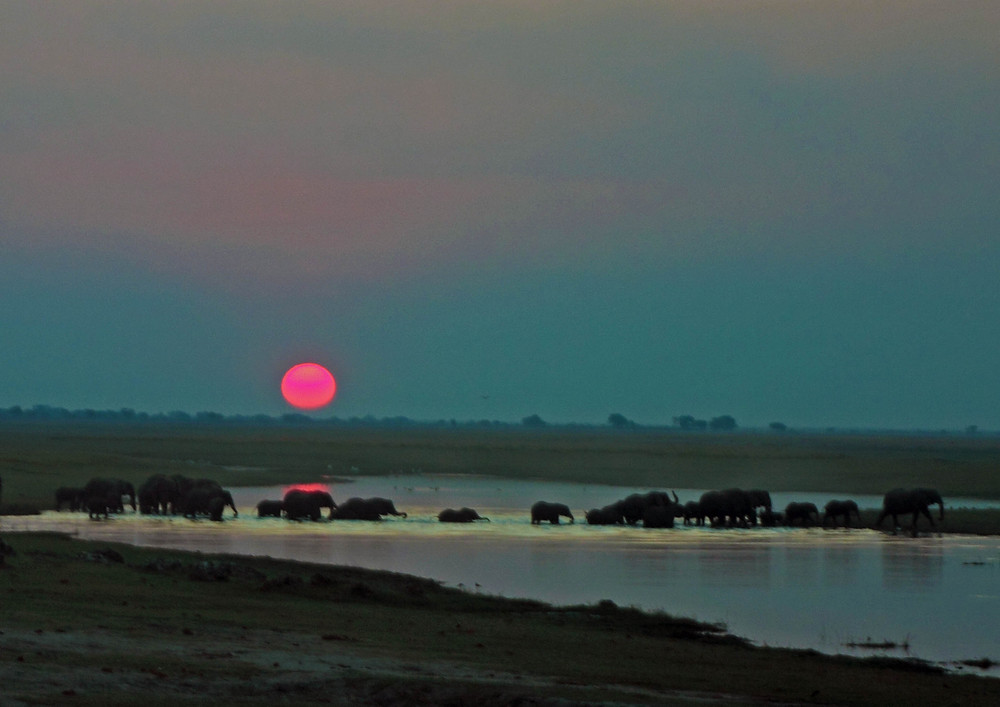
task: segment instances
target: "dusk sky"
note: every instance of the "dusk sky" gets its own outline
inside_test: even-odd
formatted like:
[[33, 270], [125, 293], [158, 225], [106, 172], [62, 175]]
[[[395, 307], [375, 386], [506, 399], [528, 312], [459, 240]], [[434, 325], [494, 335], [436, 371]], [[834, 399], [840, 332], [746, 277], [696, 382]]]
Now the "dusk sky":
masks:
[[0, 405], [275, 415], [292, 411], [279, 392], [282, 373], [301, 360], [323, 363], [337, 376], [337, 397], [318, 416], [518, 421], [533, 413], [551, 422], [604, 423], [613, 411], [643, 424], [669, 424], [675, 415], [734, 416], [740, 426], [842, 427], [1000, 429], [1000, 3], [995, 0], [752, 0], [487, 2], [456, 0], [253, 2], [19, 2], [0, 2]]

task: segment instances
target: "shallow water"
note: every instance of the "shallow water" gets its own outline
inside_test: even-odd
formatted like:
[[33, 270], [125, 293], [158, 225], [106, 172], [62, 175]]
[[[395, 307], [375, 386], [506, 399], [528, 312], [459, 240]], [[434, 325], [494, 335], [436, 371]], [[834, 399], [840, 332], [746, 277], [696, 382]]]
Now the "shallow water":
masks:
[[[55, 513], [3, 519], [3, 530], [59, 529], [87, 538], [121, 541], [141, 545], [267, 556], [385, 569], [428, 577], [488, 594], [535, 598], [559, 604], [592, 603], [603, 599], [724, 624], [733, 632], [767, 645], [812, 648], [831, 653], [908, 655], [941, 662], [1000, 656], [994, 628], [1000, 611], [1000, 538], [924, 535], [914, 538], [864, 530], [770, 529], [729, 530], [680, 526], [670, 530], [588, 526], [582, 520], [582, 510], [611, 502], [637, 489], [465, 477], [402, 477], [363, 478], [331, 487], [334, 497], [387, 495], [410, 516], [381, 523], [353, 522], [290, 523], [281, 519], [256, 519], [252, 509], [261, 498], [281, 498], [282, 488], [234, 488], [240, 518], [220, 523], [126, 514], [107, 522], [89, 522], [83, 514]], [[539, 498], [568, 503], [582, 521], [574, 524], [531, 526], [526, 509]], [[444, 507], [474, 506], [492, 522], [471, 524], [438, 524], [435, 514]], [[777, 508], [792, 500], [811, 500], [822, 506], [832, 495], [771, 494]], [[894, 651], [851, 648], [845, 644], [888, 641], [907, 646]], [[853, 496], [863, 508], [880, 506], [881, 498]], [[948, 506], [1000, 505], [968, 500], [945, 499]], [[700, 490], [676, 490], [682, 501], [699, 496]]]

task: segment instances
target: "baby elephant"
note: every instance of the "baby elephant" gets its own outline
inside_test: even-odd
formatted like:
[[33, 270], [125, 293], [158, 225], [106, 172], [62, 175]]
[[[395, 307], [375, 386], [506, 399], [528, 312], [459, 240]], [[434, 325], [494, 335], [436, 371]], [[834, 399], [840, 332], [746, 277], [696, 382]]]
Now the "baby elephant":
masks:
[[538, 524], [546, 520], [553, 524], [560, 524], [560, 516], [568, 517], [571, 523], [574, 522], [574, 517], [566, 504], [556, 503], [551, 503], [544, 501], [537, 501], [531, 508], [531, 524]]
[[825, 527], [828, 520], [832, 520], [835, 528], [838, 525], [840, 516], [844, 518], [844, 523], [846, 527], [850, 527], [852, 515], [860, 522], [860, 514], [858, 506], [856, 502], [852, 500], [831, 500], [825, 505], [822, 522]]
[[480, 516], [476, 510], [468, 507], [463, 507], [459, 509], [446, 508], [437, 515], [440, 522], [461, 523], [470, 523], [480, 519], [489, 522], [489, 518]]
[[257, 505], [258, 517], [274, 517], [281, 518], [284, 508], [284, 504], [283, 500], [261, 500]]
[[817, 506], [813, 503], [807, 502], [792, 502], [787, 505], [784, 514], [786, 526], [792, 526], [798, 523], [803, 526], [809, 526], [813, 524], [813, 518], [817, 523], [819, 520], [819, 514]]

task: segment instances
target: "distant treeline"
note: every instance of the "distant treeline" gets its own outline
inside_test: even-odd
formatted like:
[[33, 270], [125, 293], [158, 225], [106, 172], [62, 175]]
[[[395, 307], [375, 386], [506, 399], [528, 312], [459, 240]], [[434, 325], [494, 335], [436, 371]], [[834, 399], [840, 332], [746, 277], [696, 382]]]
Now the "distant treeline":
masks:
[[[227, 415], [212, 411], [190, 412], [180, 411], [149, 413], [127, 408], [99, 410], [89, 408], [72, 410], [51, 405], [37, 405], [27, 408], [17, 405], [0, 409], [0, 422], [39, 422], [60, 421], [83, 422], [143, 423], [243, 425], [298, 425], [342, 427], [401, 428], [420, 428], [571, 429], [590, 430], [597, 429], [662, 431], [666, 430], [720, 432], [731, 432], [740, 429], [735, 419], [729, 414], [702, 420], [691, 415], [674, 416], [670, 425], [640, 424], [619, 413], [611, 413], [604, 424], [574, 423], [549, 423], [535, 413], [516, 422], [484, 419], [463, 421], [454, 419], [418, 420], [403, 416], [377, 418], [373, 415], [347, 417], [318, 417], [300, 413], [240, 415]], [[972, 436], [997, 434], [980, 430], [975, 424], [960, 430], [884, 430], [852, 428], [797, 428], [795, 432], [847, 434], [891, 433], [948, 435], [958, 433]], [[793, 429], [781, 422], [771, 422], [763, 429], [772, 433], [792, 433]]]
[[578, 423], [548, 423], [535, 413], [515, 422], [482, 419], [461, 421], [454, 419], [442, 419], [431, 421], [422, 421], [400, 416], [378, 418], [372, 415], [361, 417], [319, 417], [298, 413], [288, 413], [276, 416], [263, 414], [249, 415], [227, 415], [211, 411], [190, 413], [183, 411], [149, 413], [127, 408], [99, 410], [87, 408], [74, 410], [50, 405], [36, 405], [30, 408], [15, 406], [0, 409], [0, 421], [82, 421], [126, 423], [132, 422], [141, 423], [148, 422], [186, 424], [237, 424], [400, 427], [555, 428], [585, 428], [610, 427], [616, 429], [630, 429], [735, 430], [737, 422], [730, 416], [717, 417], [709, 421], [696, 420], [693, 416], [675, 417], [673, 426], [640, 425], [618, 413], [609, 414], [606, 425]]
[[0, 421], [53, 421], [134, 422], [138, 423], [149, 422], [185, 424], [216, 424], [309, 425], [401, 427], [414, 426], [424, 427], [477, 426], [486, 427], [521, 426], [516, 423], [486, 420], [462, 422], [454, 420], [420, 421], [402, 416], [377, 418], [372, 415], [345, 418], [333, 417], [317, 417], [299, 413], [288, 413], [276, 416], [263, 414], [247, 415], [227, 415], [212, 411], [203, 411], [192, 413], [181, 411], [150, 413], [127, 408], [112, 410], [79, 409], [74, 410], [46, 405], [37, 405], [30, 408], [15, 406], [0, 409]]

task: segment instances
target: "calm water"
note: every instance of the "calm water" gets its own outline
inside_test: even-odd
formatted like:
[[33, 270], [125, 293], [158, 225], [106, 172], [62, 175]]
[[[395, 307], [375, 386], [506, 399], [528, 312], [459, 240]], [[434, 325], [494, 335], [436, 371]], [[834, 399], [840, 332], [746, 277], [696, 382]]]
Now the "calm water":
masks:
[[[637, 489], [475, 478], [406, 476], [363, 479], [330, 487], [335, 498], [378, 495], [390, 497], [410, 517], [382, 522], [295, 523], [254, 517], [253, 508], [261, 498], [281, 498], [282, 488], [246, 488], [233, 490], [241, 517], [221, 524], [125, 515], [108, 522], [90, 522], [83, 514], [57, 513], [3, 519], [3, 530], [60, 529], [88, 538], [115, 540], [141, 545], [268, 556], [384, 569], [429, 577], [484, 593], [535, 598], [559, 604], [592, 603], [603, 599], [725, 624], [732, 632], [772, 646], [808, 647], [831, 653], [874, 654], [844, 644], [867, 641], [908, 643], [908, 651], [880, 651], [943, 662], [986, 657], [1000, 659], [995, 623], [1000, 613], [1000, 539], [963, 536], [923, 536], [915, 539], [862, 530], [780, 529], [733, 530], [681, 527], [670, 530], [587, 526], [582, 518], [584, 509], [609, 503]], [[577, 524], [530, 526], [526, 509], [538, 499], [566, 502], [578, 516]], [[439, 524], [435, 519], [439, 509], [467, 505], [476, 508], [493, 522], [470, 525]], [[771, 494], [778, 509], [790, 500], [811, 500], [822, 506], [831, 494]], [[1000, 503], [946, 498], [946, 506], [1000, 507]], [[881, 506], [881, 497], [854, 496], [862, 508]], [[700, 490], [676, 490], [682, 501], [699, 496]]]

